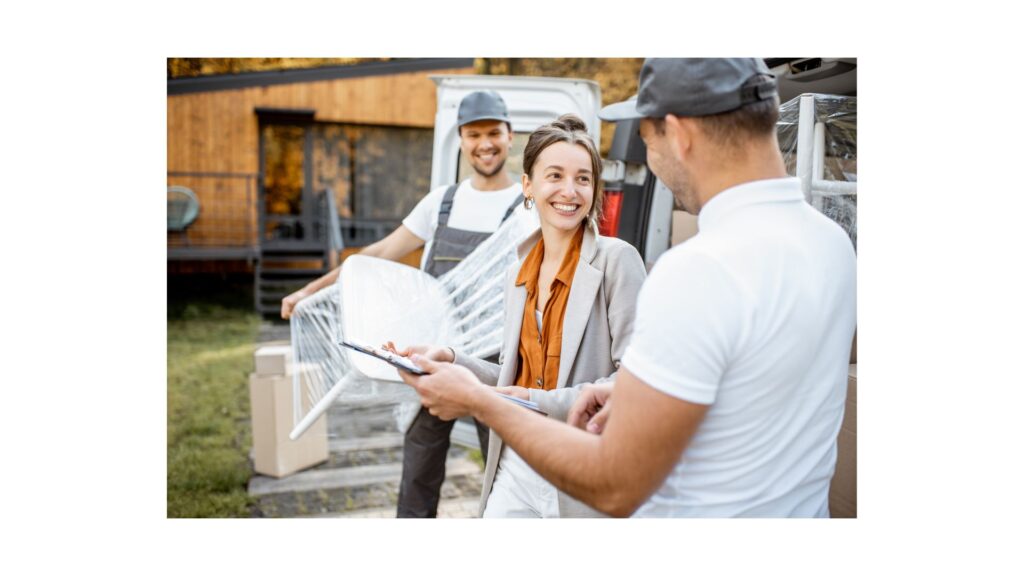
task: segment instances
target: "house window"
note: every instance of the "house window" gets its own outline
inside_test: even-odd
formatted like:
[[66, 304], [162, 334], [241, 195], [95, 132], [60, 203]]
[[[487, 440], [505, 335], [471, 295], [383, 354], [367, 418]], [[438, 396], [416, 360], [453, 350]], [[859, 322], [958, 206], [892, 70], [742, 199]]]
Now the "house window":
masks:
[[305, 127], [300, 125], [268, 124], [262, 127], [264, 162], [263, 184], [264, 188], [263, 209], [265, 214], [272, 217], [267, 224], [266, 234], [271, 238], [301, 239], [303, 235], [303, 227], [301, 221], [296, 218], [303, 214], [303, 191], [305, 187]]
[[358, 247], [370, 244], [388, 235], [429, 191], [430, 183], [433, 133], [430, 129], [332, 124], [319, 124], [314, 127], [313, 157], [316, 190], [332, 189], [341, 221], [343, 240], [347, 246]]
[[303, 240], [318, 241], [323, 236], [324, 210], [327, 205], [323, 194], [329, 190], [333, 193], [335, 209], [342, 220], [343, 239], [348, 246], [361, 246], [375, 241], [390, 233], [429, 191], [433, 134], [431, 129], [322, 123], [291, 124], [269, 123], [262, 126], [265, 230], [264, 238], [270, 240]]
[[433, 132], [429, 129], [357, 126], [346, 127], [353, 152], [351, 181], [352, 185], [349, 203], [353, 217], [357, 219], [402, 220], [430, 190], [430, 185]]

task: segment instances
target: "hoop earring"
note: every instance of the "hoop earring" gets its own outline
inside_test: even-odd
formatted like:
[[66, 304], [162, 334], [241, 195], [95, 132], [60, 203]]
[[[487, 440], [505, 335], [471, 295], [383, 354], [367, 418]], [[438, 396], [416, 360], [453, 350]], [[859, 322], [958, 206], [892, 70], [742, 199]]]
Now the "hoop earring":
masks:
[[523, 201], [523, 205], [526, 210], [531, 210], [535, 205], [535, 199], [532, 197], [525, 197]]

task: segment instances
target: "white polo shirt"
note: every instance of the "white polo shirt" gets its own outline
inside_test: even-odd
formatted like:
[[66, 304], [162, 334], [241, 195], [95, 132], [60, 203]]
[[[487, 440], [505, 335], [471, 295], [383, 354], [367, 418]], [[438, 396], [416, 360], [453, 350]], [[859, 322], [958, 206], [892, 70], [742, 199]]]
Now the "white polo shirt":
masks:
[[843, 416], [850, 348], [856, 321], [856, 259], [852, 243], [840, 227], [805, 202], [796, 178], [750, 182], [721, 192], [704, 206], [698, 217], [699, 234], [661, 256], [639, 294], [634, 333], [621, 364], [645, 383], [669, 395], [711, 407], [676, 466], [656, 493], [636, 511], [635, 516], [683, 516], [828, 517], [828, 489], [836, 462], [836, 438]]

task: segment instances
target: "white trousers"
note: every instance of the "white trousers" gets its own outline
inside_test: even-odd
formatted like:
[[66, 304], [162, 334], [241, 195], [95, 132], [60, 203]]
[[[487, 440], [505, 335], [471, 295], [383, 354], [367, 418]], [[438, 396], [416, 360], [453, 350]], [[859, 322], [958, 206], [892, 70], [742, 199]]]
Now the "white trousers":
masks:
[[498, 467], [483, 515], [484, 518], [514, 517], [519, 518], [559, 518], [557, 489], [538, 474], [512, 449], [503, 444]]

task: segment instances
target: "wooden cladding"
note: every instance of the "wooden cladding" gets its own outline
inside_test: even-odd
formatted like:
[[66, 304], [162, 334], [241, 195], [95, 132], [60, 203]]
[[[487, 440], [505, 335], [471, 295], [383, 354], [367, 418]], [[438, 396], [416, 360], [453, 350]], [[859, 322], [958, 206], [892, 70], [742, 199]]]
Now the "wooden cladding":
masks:
[[[436, 110], [436, 87], [429, 75], [472, 74], [473, 68], [435, 70], [170, 95], [167, 100], [167, 184], [190, 187], [201, 202], [198, 220], [184, 233], [168, 233], [168, 247], [179, 248], [254, 246], [259, 242], [258, 224], [260, 163], [260, 139], [257, 109], [315, 111], [312, 119], [318, 126], [313, 152], [315, 192], [331, 187], [342, 217], [376, 216], [380, 206], [407, 210], [428, 191], [431, 137], [402, 132], [371, 138], [377, 127], [432, 129]], [[401, 138], [414, 138], [416, 146], [406, 146], [407, 152], [417, 151], [394, 159], [393, 171], [407, 173], [408, 182], [385, 181], [363, 170], [360, 162], [348, 162], [352, 141], [372, 146], [393, 140], [401, 144]], [[364, 192], [391, 191], [380, 198], [363, 198], [359, 214], [352, 213], [351, 183], [355, 177], [368, 178]], [[347, 124], [346, 138], [326, 138], [344, 129], [330, 124]], [[414, 158], [416, 170], [409, 168]]]
[[258, 123], [255, 108], [314, 109], [316, 121], [429, 128], [433, 126], [436, 109], [436, 87], [427, 75], [471, 73], [471, 68], [345, 79], [168, 96], [168, 171], [258, 173]]

